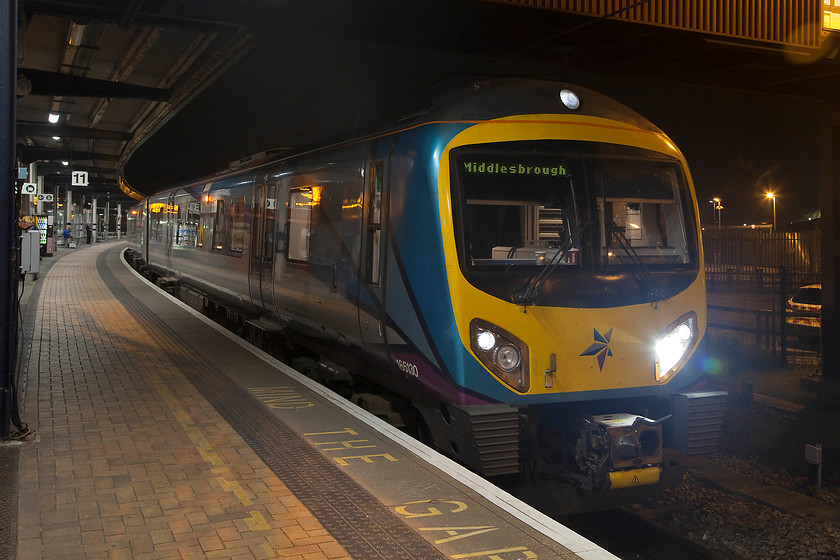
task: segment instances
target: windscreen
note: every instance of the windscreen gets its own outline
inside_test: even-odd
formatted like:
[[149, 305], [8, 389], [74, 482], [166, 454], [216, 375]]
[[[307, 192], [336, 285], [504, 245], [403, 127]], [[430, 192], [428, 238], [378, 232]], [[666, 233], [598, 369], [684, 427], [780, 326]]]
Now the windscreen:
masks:
[[[452, 191], [457, 243], [462, 271], [472, 283], [507, 300], [538, 277], [545, 286], [535, 286], [542, 293], [552, 292], [562, 300], [569, 301], [600, 292], [607, 300], [623, 293], [633, 300], [635, 289], [647, 300], [652, 292], [664, 295], [678, 288], [674, 278], [666, 278], [669, 272], [697, 273], [698, 248], [694, 228], [693, 203], [679, 162], [662, 154], [634, 148], [595, 143], [560, 141], [536, 141], [486, 144], [459, 148], [452, 153]], [[562, 296], [558, 291], [560, 282], [569, 292]], [[661, 291], [659, 284], [669, 285]], [[662, 279], [650, 274], [661, 273]]]
[[683, 211], [680, 170], [674, 163], [657, 161], [642, 161], [607, 158], [591, 162], [595, 184], [601, 236], [601, 256], [609, 264], [627, 263], [674, 264], [687, 264], [691, 261]]
[[[549, 155], [482, 155], [463, 157], [459, 167], [464, 199], [465, 256], [469, 266], [501, 267], [543, 265], [549, 262], [556, 256], [566, 264], [577, 264], [576, 253], [579, 247], [573, 173], [576, 162]], [[558, 256], [558, 252], [567, 254]]]

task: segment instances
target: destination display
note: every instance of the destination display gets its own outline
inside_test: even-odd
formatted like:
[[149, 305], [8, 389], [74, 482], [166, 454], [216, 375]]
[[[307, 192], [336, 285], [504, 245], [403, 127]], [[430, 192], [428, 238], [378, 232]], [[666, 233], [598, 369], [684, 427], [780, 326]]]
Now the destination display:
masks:
[[561, 164], [554, 165], [540, 164], [535, 164], [531, 162], [502, 161], [489, 161], [464, 161], [463, 165], [465, 173], [474, 174], [499, 175], [523, 175], [564, 176], [568, 175], [566, 168]]

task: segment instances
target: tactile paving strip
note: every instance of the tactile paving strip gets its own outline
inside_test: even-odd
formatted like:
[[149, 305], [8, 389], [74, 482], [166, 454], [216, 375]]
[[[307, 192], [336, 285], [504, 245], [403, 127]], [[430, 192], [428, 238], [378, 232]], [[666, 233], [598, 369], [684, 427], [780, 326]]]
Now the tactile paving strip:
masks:
[[150, 331], [159, 337], [170, 358], [198, 390], [216, 409], [352, 557], [362, 559], [378, 558], [387, 559], [442, 559], [447, 557], [415, 532], [367, 491], [329, 461], [251, 395], [232, 381], [210, 362], [183, 350], [172, 331], [118, 281], [107, 264], [108, 251], [97, 257], [97, 269], [107, 287], [134, 315], [138, 322], [146, 323]]
[[17, 498], [18, 484], [18, 450], [10, 447], [0, 447], [0, 559], [14, 559], [16, 555]]

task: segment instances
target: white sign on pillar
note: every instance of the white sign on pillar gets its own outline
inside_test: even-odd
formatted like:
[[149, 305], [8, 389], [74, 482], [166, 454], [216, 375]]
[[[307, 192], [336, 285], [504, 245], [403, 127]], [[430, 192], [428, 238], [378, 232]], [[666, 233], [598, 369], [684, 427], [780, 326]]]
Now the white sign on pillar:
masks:
[[88, 171], [77, 171], [73, 170], [71, 176], [71, 186], [88, 186]]

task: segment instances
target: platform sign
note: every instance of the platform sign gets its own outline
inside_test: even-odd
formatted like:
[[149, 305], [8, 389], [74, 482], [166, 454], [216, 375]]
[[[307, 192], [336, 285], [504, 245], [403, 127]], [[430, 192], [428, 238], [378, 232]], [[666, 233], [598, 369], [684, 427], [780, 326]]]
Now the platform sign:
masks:
[[34, 183], [24, 183], [21, 188], [21, 194], [26, 195], [37, 195], [37, 185]]
[[44, 202], [53, 202], [54, 200], [54, 195], [52, 194], [39, 194], [35, 197], [39, 203]]
[[84, 171], [77, 171], [73, 170], [71, 176], [71, 186], [88, 186], [88, 172]]
[[840, 0], [823, 0], [823, 26], [824, 30], [833, 31], [840, 31]]

